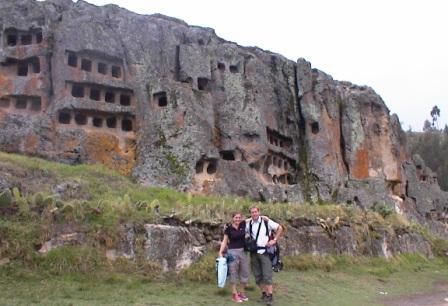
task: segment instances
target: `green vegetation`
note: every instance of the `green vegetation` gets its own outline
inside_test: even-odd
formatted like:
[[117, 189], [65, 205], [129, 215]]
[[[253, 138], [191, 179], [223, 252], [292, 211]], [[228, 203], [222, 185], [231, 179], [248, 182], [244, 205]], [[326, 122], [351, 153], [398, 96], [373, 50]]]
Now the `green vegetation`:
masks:
[[165, 158], [167, 159], [170, 171], [178, 176], [183, 177], [186, 175], [186, 169], [185, 165], [180, 162], [179, 162], [174, 154], [168, 151], [166, 152], [165, 153]]
[[[35, 251], [49, 239], [50, 226], [60, 224], [72, 224], [82, 228], [88, 240], [97, 242], [92, 247], [113, 245], [119, 241], [118, 233], [122, 224], [131, 223], [141, 227], [146, 223], [161, 223], [163, 217], [172, 216], [182, 222], [189, 223], [195, 222], [213, 224], [218, 224], [229, 221], [232, 212], [237, 211], [247, 213], [252, 205], [258, 204], [264, 213], [285, 224], [291, 219], [304, 218], [311, 220], [324, 227], [330, 235], [342, 221], [351, 223], [357, 234], [357, 239], [361, 244], [375, 234], [375, 229], [393, 231], [398, 228], [408, 231], [417, 231], [417, 227], [395, 213], [379, 211], [363, 211], [355, 207], [325, 203], [318, 204], [294, 203], [254, 203], [247, 199], [226, 197], [198, 196], [162, 188], [148, 188], [135, 183], [131, 180], [101, 166], [81, 165], [73, 166], [55, 163], [36, 158], [31, 158], [12, 154], [0, 153], [0, 164], [8, 168], [11, 173], [18, 172], [31, 173], [26, 182], [31, 185], [35, 180], [34, 176], [45, 176], [45, 180], [34, 187], [35, 192], [26, 192], [14, 187], [5, 198], [15, 211], [4, 217], [0, 217], [0, 231], [3, 242], [0, 246], [0, 258], [6, 257], [12, 260], [22, 260], [28, 267], [43, 264], [36, 259]], [[54, 185], [68, 183], [76, 188], [60, 195], [53, 194]], [[144, 233], [142, 229], [137, 238]], [[142, 261], [135, 266], [142, 266]]]
[[[136, 229], [136, 244], [142, 245], [144, 237], [143, 223], [161, 223], [163, 217], [176, 217], [180, 222], [217, 224], [229, 221], [231, 212], [240, 211], [246, 214], [252, 205], [258, 204], [264, 213], [284, 224], [293, 219], [305, 218], [321, 225], [330, 235], [341, 223], [351, 223], [359, 242], [366, 241], [377, 234], [376, 230], [387, 231], [401, 230], [420, 233], [431, 240], [436, 255], [444, 256], [448, 249], [447, 241], [434, 239], [422, 228], [379, 205], [371, 211], [363, 211], [355, 207], [325, 203], [316, 204], [298, 203], [254, 203], [247, 199], [227, 197], [198, 196], [162, 188], [150, 188], [135, 184], [132, 180], [100, 166], [71, 166], [10, 154], [0, 153], [0, 165], [13, 175], [17, 172], [29, 174], [22, 183], [1, 194], [0, 216], [0, 305], [175, 305], [229, 305], [229, 289], [218, 289], [215, 285], [214, 263], [216, 252], [211, 250], [196, 263], [178, 274], [163, 273], [159, 265], [145, 260], [141, 248], [136, 248], [135, 260], [118, 259], [112, 262], [105, 257], [105, 250], [119, 242], [118, 229], [128, 223], [134, 224]], [[306, 255], [284, 258], [285, 271], [275, 274], [278, 305], [325, 305], [374, 305], [381, 290], [396, 294], [419, 290], [427, 290], [436, 279], [448, 276], [448, 269], [439, 257], [433, 260], [414, 255], [403, 255], [387, 260], [378, 258], [333, 256], [320, 257]], [[53, 227], [62, 225], [72, 225], [82, 229], [86, 243], [81, 246], [63, 246], [50, 251], [44, 256], [36, 252], [51, 236]], [[260, 295], [252, 282], [249, 287], [250, 305], [258, 305], [254, 300]], [[72, 186], [58, 195], [54, 194], [53, 186], [66, 184]], [[1, 263], [6, 258], [10, 263]], [[18, 189], [26, 184], [28, 188]]]
[[422, 132], [414, 132], [410, 131], [406, 132], [408, 149], [411, 154], [419, 154], [425, 162], [426, 166], [438, 174], [438, 182], [442, 189], [448, 191], [448, 159], [445, 157], [448, 156], [448, 132], [432, 129]]
[[[114, 226], [121, 220], [136, 221], [156, 221], [159, 217], [154, 207], [158, 207], [160, 215], [167, 215], [174, 214], [180, 219], [193, 221], [198, 220], [215, 223], [230, 220], [230, 213], [234, 211], [248, 212], [250, 206], [256, 204], [260, 206], [263, 212], [280, 221], [300, 217], [312, 219], [321, 218], [334, 218], [338, 216], [342, 219], [361, 222], [368, 221], [390, 225], [388, 220], [373, 211], [364, 212], [355, 207], [323, 203], [318, 205], [293, 203], [256, 203], [243, 198], [202, 196], [179, 192], [166, 188], [153, 188], [145, 187], [135, 183], [130, 179], [103, 167], [98, 165], [78, 165], [74, 166], [55, 163], [36, 158], [26, 157], [12, 154], [0, 153], [0, 163], [7, 163], [18, 171], [25, 170], [31, 173], [35, 170], [45, 173], [47, 180], [52, 181], [52, 185], [39, 184], [38, 192], [31, 194], [22, 194], [17, 188], [13, 188], [13, 197], [16, 203], [21, 202], [26, 202], [32, 210], [38, 208], [51, 210], [56, 209], [61, 214], [60, 218], [66, 218], [81, 222], [97, 223]], [[63, 200], [53, 195], [50, 187], [63, 182], [68, 182], [77, 186], [76, 192], [67, 198]], [[28, 180], [33, 181], [32, 177]]]
[[384, 203], [376, 203], [372, 206], [372, 210], [376, 212], [382, 216], [383, 218], [387, 218], [389, 216], [394, 212], [393, 209], [388, 206]]
[[432, 119], [432, 123], [428, 120], [425, 121], [423, 128], [423, 132], [414, 132], [410, 130], [406, 131], [407, 147], [411, 154], [419, 154], [425, 162], [426, 166], [438, 174], [438, 181], [441, 189], [448, 191], [448, 159], [445, 157], [448, 156], [448, 128], [447, 124], [443, 129], [438, 129], [437, 120], [440, 115], [440, 109], [436, 106], [434, 106], [430, 113]]
[[[193, 281], [181, 275], [170, 275], [161, 280], [149, 275], [111, 272], [107, 273], [83, 274], [66, 272], [60, 275], [49, 274], [42, 270], [29, 270], [14, 266], [0, 268], [0, 305], [161, 305], [185, 306], [212, 305], [230, 305], [230, 291], [228, 286], [224, 289], [218, 289], [215, 284], [213, 272], [207, 267], [209, 280]], [[423, 258], [401, 256], [391, 261], [363, 258], [358, 261], [351, 258], [334, 258], [330, 261], [337, 263], [328, 273], [325, 265], [304, 270], [286, 266], [285, 271], [274, 274], [274, 284], [276, 305], [380, 305], [385, 291], [391, 296], [407, 293], [417, 293], [431, 290], [433, 282], [448, 278], [448, 269], [445, 263], [438, 260], [430, 261]], [[260, 295], [251, 278], [248, 289], [249, 302], [244, 305], [261, 305], [255, 301]], [[299, 261], [298, 257], [292, 261]]]

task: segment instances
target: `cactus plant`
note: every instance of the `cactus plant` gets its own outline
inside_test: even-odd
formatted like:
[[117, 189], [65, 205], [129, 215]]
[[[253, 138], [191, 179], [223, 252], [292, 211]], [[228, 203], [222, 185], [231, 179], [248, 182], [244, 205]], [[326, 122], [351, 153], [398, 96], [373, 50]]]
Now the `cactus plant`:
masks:
[[0, 193], [0, 207], [8, 207], [12, 206], [13, 202], [13, 197], [12, 199], [11, 191], [8, 189], [7, 189]]
[[44, 203], [44, 197], [42, 193], [39, 192], [35, 194], [33, 198], [33, 204], [38, 207], [42, 207]]
[[48, 196], [43, 199], [43, 205], [46, 207], [51, 207], [55, 205], [55, 200], [52, 196]]
[[25, 215], [29, 213], [30, 209], [28, 204], [26, 200], [23, 198], [18, 198], [16, 201], [16, 203], [18, 207], [19, 211], [21, 215]]
[[15, 186], [12, 190], [12, 194], [16, 202], [17, 201], [20, 199], [21, 199], [21, 195], [19, 189], [16, 187]]

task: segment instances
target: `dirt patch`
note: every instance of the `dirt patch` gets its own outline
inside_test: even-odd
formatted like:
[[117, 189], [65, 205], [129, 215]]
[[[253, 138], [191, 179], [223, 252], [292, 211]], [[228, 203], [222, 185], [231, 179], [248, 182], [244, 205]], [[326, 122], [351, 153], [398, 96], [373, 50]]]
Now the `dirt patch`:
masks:
[[438, 281], [434, 283], [433, 288], [431, 292], [415, 294], [411, 295], [403, 295], [398, 297], [388, 298], [389, 297], [383, 298], [378, 302], [386, 306], [448, 306], [448, 281]]

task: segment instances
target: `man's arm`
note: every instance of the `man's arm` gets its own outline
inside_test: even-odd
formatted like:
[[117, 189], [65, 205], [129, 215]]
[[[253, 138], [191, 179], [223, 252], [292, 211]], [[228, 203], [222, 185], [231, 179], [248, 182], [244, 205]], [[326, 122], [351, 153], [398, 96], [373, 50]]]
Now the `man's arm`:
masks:
[[[277, 229], [276, 228], [274, 238], [269, 241], [268, 240], [267, 246], [269, 247], [275, 245], [281, 236], [284, 230], [282, 225], [275, 222], [271, 220], [269, 221], [272, 222], [276, 225]], [[271, 227], [274, 228], [274, 226]]]
[[281, 236], [283, 232], [283, 227], [280, 223], [276, 231], [273, 239], [274, 241], [278, 241], [278, 240]]

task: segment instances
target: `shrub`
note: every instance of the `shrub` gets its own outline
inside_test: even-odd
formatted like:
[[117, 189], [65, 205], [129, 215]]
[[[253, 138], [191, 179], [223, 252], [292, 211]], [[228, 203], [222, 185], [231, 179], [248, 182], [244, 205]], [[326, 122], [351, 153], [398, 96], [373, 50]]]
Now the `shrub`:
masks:
[[390, 215], [394, 212], [393, 209], [388, 206], [384, 203], [375, 203], [372, 207], [371, 209], [379, 214], [384, 218], [388, 217]]

